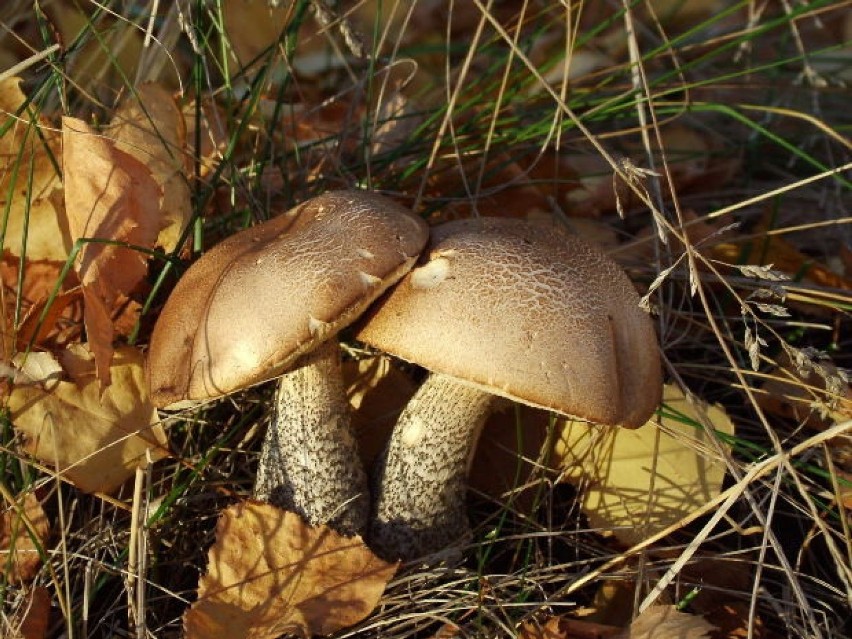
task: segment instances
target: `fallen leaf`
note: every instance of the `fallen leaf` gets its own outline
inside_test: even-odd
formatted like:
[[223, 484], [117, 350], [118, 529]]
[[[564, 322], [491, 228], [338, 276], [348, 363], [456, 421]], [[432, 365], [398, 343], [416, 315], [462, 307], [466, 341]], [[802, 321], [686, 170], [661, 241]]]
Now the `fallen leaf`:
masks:
[[[767, 412], [803, 423], [812, 428], [820, 429], [852, 418], [852, 389], [839, 373], [835, 365], [828, 361], [814, 362], [812, 366], [821, 366], [821, 375], [813, 367], [802, 376], [785, 356], [783, 364], [768, 372], [769, 377], [760, 384], [760, 391], [755, 396], [757, 403]], [[826, 377], [838, 388], [833, 393], [827, 390]]]
[[617, 635], [622, 630], [620, 627], [564, 617], [551, 617], [543, 623], [533, 622], [525, 622], [521, 627], [518, 639], [608, 639]]
[[147, 83], [135, 87], [133, 96], [128, 96], [119, 106], [104, 134], [115, 141], [115, 148], [133, 157], [149, 169], [162, 194], [156, 221], [160, 226], [156, 244], [168, 252], [174, 250], [182, 233], [192, 214], [189, 185], [186, 176], [191, 169], [185, 150], [186, 140], [186, 125], [183, 114], [169, 91], [157, 84]]
[[522, 625], [518, 639], [703, 639], [713, 637], [711, 633], [717, 629], [702, 617], [680, 612], [673, 606], [656, 605], [648, 608], [633, 621], [627, 628], [564, 617], [551, 617], [543, 623], [526, 622]]
[[230, 50], [227, 60], [232, 61], [235, 57], [238, 63], [235, 70], [239, 70], [259, 65], [267, 61], [263, 54], [281, 39], [284, 30], [288, 27], [295, 15], [294, 8], [291, 3], [274, 6], [266, 0], [223, 0], [221, 7], [224, 29], [227, 36], [226, 45]]
[[42, 639], [46, 637], [51, 618], [50, 612], [51, 602], [50, 591], [42, 586], [38, 586], [24, 592], [18, 601], [13, 613], [7, 620], [7, 626], [9, 633], [5, 639]]
[[766, 265], [771, 263], [773, 269], [783, 272], [797, 279], [802, 279], [822, 287], [852, 290], [852, 279], [835, 272], [825, 264], [804, 253], [781, 235], [768, 233], [770, 213], [767, 213], [764, 221], [752, 230], [751, 236], [756, 238], [747, 242], [731, 242], [719, 243], [712, 247], [712, 256], [718, 260], [732, 264]]
[[[611, 530], [622, 543], [633, 545], [677, 522], [706, 503], [719, 493], [725, 473], [724, 462], [714, 459], [709, 439], [702, 429], [693, 425], [700, 422], [696, 410], [675, 385], [665, 385], [662, 415], [658, 426], [653, 420], [636, 430], [609, 428], [567, 420], [555, 448], [556, 463], [564, 469], [567, 480], [581, 484], [584, 510], [593, 526]], [[733, 435], [733, 424], [720, 407], [699, 405], [716, 430]]]
[[[710, 619], [717, 628], [710, 634], [711, 639], [781, 639], [768, 629], [758, 614], [750, 615], [748, 603], [740, 602], [730, 602], [711, 609], [704, 613], [705, 619]], [[749, 633], [749, 620], [750, 616], [754, 619]]]
[[15, 385], [9, 399], [9, 407], [14, 427], [25, 439], [24, 449], [31, 455], [56, 468], [56, 472], [85, 492], [108, 492], [116, 488], [133, 475], [137, 467], [145, 466], [147, 455], [155, 461], [168, 455], [166, 436], [148, 396], [143, 369], [143, 356], [139, 350], [131, 347], [121, 347], [116, 350], [111, 370], [113, 383], [102, 392], [97, 382], [93, 355], [86, 345], [75, 344], [59, 354], [59, 362], [64, 372], [64, 380], [50, 379]]
[[446, 621], [430, 639], [455, 639], [461, 636], [461, 629], [456, 625]]
[[[82, 329], [82, 302], [76, 274], [71, 271], [62, 284], [55, 298], [50, 300], [64, 266], [64, 262], [41, 260], [23, 260], [5, 251], [0, 260], [0, 277], [2, 281], [3, 291], [2, 352], [7, 361], [17, 351], [27, 350], [31, 345], [39, 347], [61, 348], [79, 336]], [[41, 314], [46, 309], [45, 320], [39, 325]], [[19, 307], [20, 315], [16, 317]]]
[[6, 504], [4, 510], [0, 516], [0, 564], [5, 580], [12, 583], [19, 583], [31, 580], [36, 574], [41, 563], [38, 547], [43, 549], [49, 534], [49, 521], [39, 501], [33, 493], [25, 493], [14, 505]]
[[581, 609], [577, 613], [585, 621], [592, 623], [605, 624], [619, 628], [629, 624], [633, 615], [633, 609], [636, 593], [636, 583], [629, 580], [607, 578], [600, 580], [588, 608]]
[[398, 368], [388, 356], [372, 356], [353, 360], [346, 360], [342, 366], [346, 393], [352, 413], [352, 426], [359, 444], [359, 452], [365, 467], [369, 467], [383, 450], [400, 413], [416, 391], [416, 385], [412, 379]]
[[654, 605], [649, 607], [636, 618], [628, 628], [613, 637], [616, 639], [655, 639], [664, 637], [668, 639], [708, 639], [716, 628], [702, 617], [677, 611], [675, 606]]
[[65, 199], [72, 239], [94, 238], [108, 242], [86, 242], [79, 254], [76, 266], [85, 299], [85, 321], [89, 343], [96, 360], [98, 376], [103, 387], [109, 383], [109, 364], [112, 353], [113, 331], [110, 316], [116, 304], [124, 300], [147, 273], [147, 256], [136, 249], [114, 243], [125, 243], [148, 248], [154, 247], [160, 229], [159, 206], [161, 191], [149, 168], [130, 155], [120, 150], [108, 139], [97, 134], [81, 120], [65, 117], [63, 121], [63, 164], [65, 168]]
[[[193, 149], [193, 153], [198, 161], [199, 177], [204, 178], [214, 170], [223, 156], [228, 143], [228, 133], [225, 127], [226, 115], [212, 100], [202, 101], [199, 106], [194, 100], [185, 104], [182, 109], [186, 133], [185, 138], [188, 146]], [[198, 140], [198, 148], [194, 148]]]
[[82, 35], [83, 39], [74, 50], [65, 52], [63, 71], [71, 85], [85, 92], [94, 92], [105, 101], [111, 102], [118, 91], [126, 86], [127, 78], [133, 78], [138, 62], [142, 58], [144, 31], [132, 20], [116, 18], [112, 12], [106, 11], [95, 13], [90, 8], [85, 11], [78, 7], [76, 2], [51, 2], [46, 5], [45, 9], [64, 47], [68, 48]]
[[[20, 78], [11, 77], [0, 81], [0, 130], [14, 121], [0, 136], [0, 212], [8, 210], [3, 249], [16, 256], [25, 256], [30, 260], [47, 260], [65, 262], [72, 245], [61, 198], [62, 179], [58, 172], [59, 158], [59, 136], [36, 111], [35, 106], [31, 104], [19, 114], [15, 115], [26, 103], [26, 95], [20, 90]], [[27, 186], [31, 180], [31, 191]]]
[[542, 453], [548, 453], [543, 448], [547, 440], [551, 414], [546, 411], [515, 404], [493, 412], [486, 421], [470, 466], [468, 482], [473, 490], [489, 496], [505, 504], [510, 504], [514, 511], [529, 514], [540, 504], [540, 483], [530, 479], [548, 473], [548, 460]]
[[199, 582], [198, 599], [184, 616], [184, 628], [187, 639], [205, 639], [213, 637], [275, 638], [287, 632], [303, 636], [326, 635], [361, 621], [373, 610], [398, 565], [381, 561], [368, 549], [360, 537], [347, 538], [323, 526], [311, 528], [295, 514], [281, 510], [269, 504], [249, 501], [226, 508], [217, 524], [216, 539], [208, 554], [208, 571]]

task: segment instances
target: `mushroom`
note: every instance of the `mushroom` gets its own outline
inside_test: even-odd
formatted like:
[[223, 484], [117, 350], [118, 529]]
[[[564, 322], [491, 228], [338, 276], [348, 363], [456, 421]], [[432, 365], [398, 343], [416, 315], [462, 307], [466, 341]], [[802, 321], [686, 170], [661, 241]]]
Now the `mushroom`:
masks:
[[480, 218], [452, 222], [433, 228], [430, 243], [419, 264], [365, 316], [355, 335], [358, 340], [432, 372], [400, 415], [374, 477], [374, 509], [370, 523], [371, 547], [384, 557], [410, 559], [438, 550], [465, 533], [468, 527], [464, 505], [466, 475], [480, 429], [499, 397], [602, 424], [638, 427], [654, 412], [662, 396], [661, 370], [656, 336], [649, 316], [639, 307], [639, 296], [623, 270], [603, 253], [554, 225], [506, 218]]
[[429, 230], [420, 218], [381, 195], [356, 191], [337, 191], [318, 196], [275, 218], [238, 233], [215, 246], [188, 269], [165, 304], [150, 340], [147, 374], [152, 399], [158, 407], [179, 408], [196, 401], [215, 398], [280, 376], [272, 419], [263, 444], [254, 491], [256, 497], [300, 514], [309, 524], [326, 523], [346, 534], [360, 533], [366, 525], [369, 503], [366, 475], [359, 462], [342, 382], [339, 346], [332, 337], [355, 320], [378, 297], [410, 269], [427, 240]]

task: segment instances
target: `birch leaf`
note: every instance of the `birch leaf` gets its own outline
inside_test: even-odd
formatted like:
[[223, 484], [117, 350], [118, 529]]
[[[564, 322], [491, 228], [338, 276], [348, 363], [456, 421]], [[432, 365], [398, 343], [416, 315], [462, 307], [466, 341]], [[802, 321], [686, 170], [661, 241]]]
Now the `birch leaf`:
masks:
[[86, 243], [78, 257], [77, 268], [85, 299], [85, 321], [89, 342], [96, 361], [98, 376], [104, 386], [109, 383], [109, 364], [112, 353], [113, 333], [111, 323], [107, 321], [116, 305], [122, 301], [145, 276], [148, 256], [119, 242], [149, 248], [154, 246], [160, 229], [159, 204], [162, 191], [147, 167], [132, 156], [116, 148], [113, 142], [97, 134], [81, 120], [65, 117], [63, 121], [63, 163], [66, 168], [65, 199], [72, 239], [93, 238], [104, 241]]
[[[0, 211], [9, 210], [3, 248], [18, 257], [25, 255], [29, 260], [50, 260], [64, 262], [72, 245], [61, 199], [62, 182], [54, 162], [59, 162], [59, 136], [34, 112], [32, 104], [16, 116], [26, 101], [26, 95], [20, 90], [20, 78], [11, 77], [0, 81], [0, 124], [8, 124], [8, 120], [14, 120], [10, 127], [0, 135]], [[22, 245], [26, 230], [26, 246]]]
[[197, 600], [183, 618], [186, 639], [205, 639], [209, 637], [236, 637], [272, 639], [288, 632], [302, 636], [325, 635], [359, 622], [371, 613], [398, 565], [381, 561], [369, 550], [360, 537], [345, 537], [323, 526], [311, 528], [296, 515], [267, 504], [249, 501], [230, 507], [224, 511], [217, 525], [215, 542], [208, 554], [208, 572], [200, 580]]
[[154, 461], [167, 455], [167, 439], [147, 394], [141, 351], [131, 347], [122, 347], [116, 350], [111, 370], [113, 383], [102, 392], [96, 379], [94, 357], [86, 345], [74, 345], [60, 354], [59, 361], [65, 374], [64, 380], [17, 385], [9, 397], [9, 407], [15, 429], [24, 436], [26, 452], [54, 467], [59, 474], [85, 492], [108, 492], [116, 488], [133, 475], [137, 467], [146, 465], [147, 450]]
[[177, 246], [178, 240], [192, 213], [189, 186], [185, 176], [189, 168], [184, 150], [186, 141], [186, 124], [183, 115], [169, 91], [157, 84], [148, 83], [135, 87], [135, 95], [122, 102], [105, 131], [105, 135], [115, 140], [115, 148], [133, 157], [150, 170], [154, 180], [162, 191], [162, 195], [156, 221], [159, 227], [157, 245], [170, 252]]
[[[665, 406], [660, 426], [653, 421], [636, 430], [606, 428], [581, 422], [567, 421], [555, 449], [556, 460], [570, 480], [580, 484], [583, 490], [583, 508], [593, 526], [612, 530], [617, 538], [625, 544], [632, 545], [668, 527], [705, 504], [719, 493], [725, 473], [725, 464], [714, 457], [708, 436], [694, 424], [699, 421], [696, 410], [675, 386], [665, 385], [663, 401]], [[714, 428], [724, 433], [733, 434], [733, 424], [721, 408], [714, 406], [702, 406]]]

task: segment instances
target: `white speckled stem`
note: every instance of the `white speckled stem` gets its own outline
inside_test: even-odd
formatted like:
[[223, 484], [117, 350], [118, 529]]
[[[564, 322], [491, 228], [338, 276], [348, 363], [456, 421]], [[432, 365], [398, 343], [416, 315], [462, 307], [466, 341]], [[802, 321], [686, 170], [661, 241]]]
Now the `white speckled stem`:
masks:
[[350, 426], [350, 416], [343, 383], [338, 345], [332, 340], [300, 359], [299, 366], [282, 377], [278, 387], [272, 419], [264, 439], [254, 491], [255, 497], [301, 515], [310, 525], [327, 524], [342, 534], [362, 534], [366, 526], [369, 508], [368, 480], [359, 460], [356, 441]]
[[495, 397], [481, 390], [461, 384], [447, 376], [432, 374], [421, 387], [404, 410], [395, 427], [386, 451], [377, 463], [374, 482], [375, 502], [370, 524], [370, 547], [385, 559], [412, 559], [438, 550], [463, 536], [468, 530], [465, 503], [469, 462], [482, 427], [495, 401]]

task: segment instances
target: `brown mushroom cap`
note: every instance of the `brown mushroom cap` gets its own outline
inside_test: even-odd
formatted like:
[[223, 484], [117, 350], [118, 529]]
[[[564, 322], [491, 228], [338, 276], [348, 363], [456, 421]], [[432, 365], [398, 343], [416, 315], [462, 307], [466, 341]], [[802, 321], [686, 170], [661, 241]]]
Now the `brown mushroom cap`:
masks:
[[661, 397], [661, 371], [656, 336], [650, 317], [639, 306], [639, 296], [623, 270], [601, 251], [555, 226], [505, 218], [480, 218], [452, 222], [433, 228], [430, 244], [418, 265], [372, 310], [356, 334], [357, 339], [393, 355], [515, 401], [600, 423], [636, 427], [642, 425], [657, 407]]
[[411, 266], [428, 238], [426, 223], [406, 209], [377, 194], [357, 191], [337, 191], [318, 196], [275, 218], [234, 235], [214, 247], [188, 269], [165, 304], [151, 337], [148, 362], [148, 379], [152, 400], [160, 407], [183, 401], [212, 398], [273, 378], [290, 368], [296, 359], [355, 320], [386, 288], [398, 280]]

